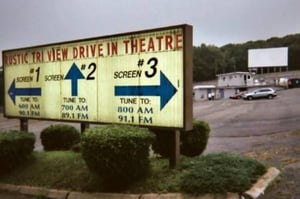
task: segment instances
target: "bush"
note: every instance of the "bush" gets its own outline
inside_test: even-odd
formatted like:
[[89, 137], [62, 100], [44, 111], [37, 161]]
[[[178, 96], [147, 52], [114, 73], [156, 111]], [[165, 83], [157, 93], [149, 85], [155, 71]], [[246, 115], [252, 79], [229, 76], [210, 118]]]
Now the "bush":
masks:
[[25, 160], [29, 156], [30, 156], [33, 151], [34, 148], [35, 138], [34, 134], [30, 132], [18, 131], [7, 131], [9, 132], [4, 132], [0, 133], [0, 174], [2, 174], [12, 170]]
[[256, 181], [259, 176], [263, 175], [266, 171], [266, 167], [255, 159], [244, 157], [236, 154], [228, 153], [218, 153], [191, 159], [189, 163], [185, 165], [185, 169], [182, 176], [181, 181], [181, 187], [183, 191], [193, 194], [216, 193], [234, 192], [241, 193], [245, 191], [250, 188], [252, 184]]
[[180, 150], [182, 155], [188, 156], [190, 157], [197, 156], [203, 153], [206, 148], [208, 141], [210, 132], [210, 128], [208, 123], [204, 122], [205, 121], [194, 120], [193, 123], [193, 130], [191, 131], [185, 132], [181, 132], [181, 146]]
[[62, 150], [67, 150], [71, 149], [72, 146], [80, 142], [80, 134], [78, 130], [74, 127], [69, 125], [59, 124], [57, 125], [52, 125], [48, 127], [43, 130], [42, 131], [40, 135], [41, 141], [45, 151]]
[[144, 177], [148, 172], [150, 168], [149, 153], [149, 149], [150, 145], [153, 140], [153, 135], [147, 129], [143, 129], [136, 127], [124, 125], [108, 125], [101, 127], [88, 129], [84, 134], [81, 141], [82, 155], [89, 169], [99, 175], [105, 182], [108, 189], [114, 190], [119, 188], [121, 189], [125, 187], [125, 185], [137, 179]]
[[[180, 147], [180, 153], [183, 155], [191, 157], [199, 155], [203, 153], [203, 152], [206, 148], [210, 132], [210, 128], [208, 123], [203, 121], [195, 120], [193, 122], [193, 130], [187, 132], [181, 131], [180, 134], [180, 138], [181, 142]], [[174, 130], [164, 129], [151, 129], [151, 130], [156, 136], [156, 138], [152, 146], [153, 151], [158, 154], [165, 158], [169, 158], [172, 150], [172, 143], [171, 134], [174, 133]]]

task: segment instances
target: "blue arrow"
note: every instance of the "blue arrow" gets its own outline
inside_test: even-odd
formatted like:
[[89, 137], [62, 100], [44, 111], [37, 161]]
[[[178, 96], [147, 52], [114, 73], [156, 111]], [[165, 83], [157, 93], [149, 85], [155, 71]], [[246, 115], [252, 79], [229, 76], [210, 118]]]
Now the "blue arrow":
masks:
[[155, 85], [135, 86], [115, 86], [115, 96], [160, 96], [160, 109], [161, 111], [164, 107], [177, 91], [177, 90], [168, 79], [164, 74], [165, 73], [160, 72], [160, 85]]
[[75, 63], [73, 63], [70, 69], [66, 75], [64, 79], [70, 79], [71, 81], [71, 90], [72, 96], [77, 96], [78, 94], [78, 79], [85, 79], [85, 78]]
[[15, 82], [15, 78], [9, 88], [8, 93], [14, 104], [16, 104], [15, 101], [16, 96], [41, 96], [41, 88], [16, 88]]

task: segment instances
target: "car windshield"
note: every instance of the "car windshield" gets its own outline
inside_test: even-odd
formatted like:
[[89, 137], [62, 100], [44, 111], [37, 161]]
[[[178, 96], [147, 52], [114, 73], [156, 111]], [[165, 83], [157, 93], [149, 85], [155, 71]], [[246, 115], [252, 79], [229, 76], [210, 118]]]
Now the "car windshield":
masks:
[[261, 89], [254, 91], [255, 92], [270, 92], [272, 90], [270, 89]]

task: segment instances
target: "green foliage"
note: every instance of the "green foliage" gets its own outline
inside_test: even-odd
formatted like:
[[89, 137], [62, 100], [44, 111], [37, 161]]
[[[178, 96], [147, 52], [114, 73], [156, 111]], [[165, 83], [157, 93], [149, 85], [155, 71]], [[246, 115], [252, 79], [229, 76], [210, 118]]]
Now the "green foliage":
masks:
[[128, 190], [132, 193], [152, 193], [181, 192], [180, 187], [180, 183], [181, 171], [176, 169], [170, 169], [169, 165], [169, 161], [167, 159], [157, 158], [152, 157], [151, 159], [150, 157], [151, 163], [151, 173], [148, 177], [141, 180], [129, 187]]
[[194, 47], [193, 62], [194, 67], [193, 68], [193, 74], [194, 81], [199, 81], [215, 79], [217, 74], [223, 72], [222, 69], [224, 65], [225, 62], [224, 55], [220, 49], [218, 47], [210, 45], [207, 46], [203, 44], [202, 43], [201, 47]]
[[[180, 134], [180, 142], [181, 140], [180, 148], [180, 152], [182, 155], [191, 156], [189, 157], [200, 155], [205, 149], [206, 148], [209, 136], [210, 130], [209, 124], [203, 121], [195, 120], [193, 122], [193, 130], [187, 132], [181, 131]], [[151, 129], [151, 130], [154, 134], [155, 132], [156, 138], [152, 146], [152, 148], [155, 153], [160, 155], [165, 158], [169, 158], [172, 151], [173, 150], [172, 145], [172, 141], [171, 137], [174, 132], [174, 130], [162, 129]]]
[[180, 150], [182, 155], [188, 156], [190, 157], [197, 156], [203, 153], [206, 148], [208, 141], [210, 132], [210, 128], [208, 123], [203, 121], [195, 120], [193, 122], [193, 130], [186, 132], [181, 132], [181, 146]]
[[106, 186], [113, 190], [117, 189], [121, 189], [125, 186], [146, 175], [147, 175], [150, 168], [149, 155], [149, 147], [153, 140], [153, 135], [146, 129], [142, 129], [137, 127], [125, 125], [108, 125], [101, 127], [88, 129], [84, 134], [81, 141], [82, 149], [82, 156], [90, 170], [98, 174], [102, 178], [104, 179]]
[[256, 181], [258, 177], [265, 173], [266, 169], [264, 165], [253, 159], [230, 153], [218, 153], [191, 159], [190, 161], [183, 166], [184, 170], [181, 183], [181, 189], [185, 192], [193, 194], [213, 193], [217, 193], [234, 192], [240, 193], [250, 188], [252, 184]]
[[42, 131], [40, 135], [41, 141], [44, 148], [44, 150], [48, 151], [59, 150], [67, 150], [71, 149], [72, 146], [80, 142], [80, 134], [78, 130], [74, 127], [69, 125], [62, 124], [58, 124], [56, 125], [52, 125], [42, 130]]
[[16, 131], [7, 131], [9, 132], [4, 132], [0, 133], [0, 174], [10, 171], [16, 167], [25, 160], [29, 156], [30, 156], [34, 148], [35, 138], [34, 134], [30, 132]]

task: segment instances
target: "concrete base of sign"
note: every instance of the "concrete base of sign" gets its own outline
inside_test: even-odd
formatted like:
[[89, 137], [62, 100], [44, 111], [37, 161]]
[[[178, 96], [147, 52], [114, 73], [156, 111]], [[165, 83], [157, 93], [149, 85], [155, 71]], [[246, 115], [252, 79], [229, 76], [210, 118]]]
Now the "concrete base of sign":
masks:
[[42, 195], [48, 198], [53, 199], [95, 199], [99, 198], [106, 199], [159, 199], [212, 199], [256, 199], [263, 194], [265, 190], [275, 178], [279, 175], [280, 171], [275, 168], [269, 168], [265, 175], [262, 176], [252, 187], [252, 188], [245, 192], [241, 195], [237, 193], [211, 194], [207, 194], [203, 195], [195, 196], [179, 193], [172, 193], [160, 194], [156, 193], [144, 194], [124, 194], [102, 193], [84, 193], [61, 190], [49, 189], [37, 187], [25, 186], [21, 186], [5, 184], [0, 184], [0, 191], [12, 192], [17, 193], [23, 195], [40, 196]]

